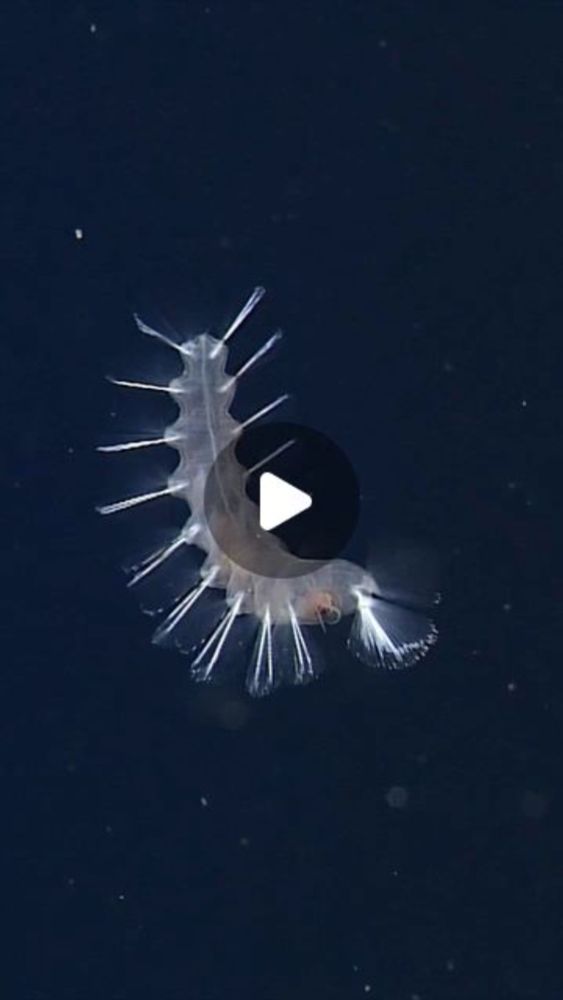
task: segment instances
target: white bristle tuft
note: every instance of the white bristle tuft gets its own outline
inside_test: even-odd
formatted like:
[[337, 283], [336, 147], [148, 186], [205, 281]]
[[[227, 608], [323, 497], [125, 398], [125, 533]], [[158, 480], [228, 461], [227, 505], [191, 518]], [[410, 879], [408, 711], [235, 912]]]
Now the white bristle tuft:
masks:
[[218, 572], [218, 568], [214, 567], [202, 580], [197, 586], [188, 592], [161, 624], [154, 634], [153, 638], [153, 642], [158, 643], [169, 637], [169, 636], [205, 592], [212, 584]]
[[140, 331], [148, 335], [157, 339], [169, 347], [183, 355], [188, 355], [188, 352], [183, 344], [179, 344], [153, 328], [149, 326], [136, 314], [134, 314], [135, 321]]
[[181, 440], [181, 435], [170, 435], [157, 438], [134, 441], [104, 446], [98, 446], [96, 450], [105, 453], [113, 453], [124, 452], [159, 445], [171, 445], [176, 441]]
[[274, 345], [282, 338], [282, 331], [278, 331], [242, 365], [238, 371], [231, 376], [221, 389], [226, 392], [231, 386], [251, 369], [265, 354], [269, 352]]
[[411, 666], [424, 656], [436, 641], [438, 632], [434, 624], [424, 612], [407, 608], [389, 601], [357, 591], [357, 608], [348, 642], [349, 647], [354, 655], [369, 665], [394, 670]]
[[111, 514], [126, 510], [148, 502], [152, 500], [167, 496], [172, 496], [176, 493], [186, 488], [189, 484], [185, 482], [156, 491], [139, 495], [106, 505], [96, 507], [100, 514]]
[[288, 394], [284, 394], [252, 415], [240, 424], [239, 431], [245, 429], [266, 415], [274, 409], [290, 398]]
[[117, 386], [122, 387], [161, 392], [173, 395], [184, 393], [182, 389], [174, 387], [129, 380], [121, 379], [117, 379], [111, 376], [107, 376], [108, 381]]
[[221, 349], [232, 337], [265, 294], [265, 289], [258, 285], [253, 291], [251, 295], [211, 353], [212, 358], [216, 357]]
[[227, 613], [217, 626], [201, 650], [192, 662], [191, 671], [193, 677], [200, 681], [208, 681], [211, 677], [213, 670], [217, 663], [239, 611], [245, 594], [241, 591], [236, 596]]

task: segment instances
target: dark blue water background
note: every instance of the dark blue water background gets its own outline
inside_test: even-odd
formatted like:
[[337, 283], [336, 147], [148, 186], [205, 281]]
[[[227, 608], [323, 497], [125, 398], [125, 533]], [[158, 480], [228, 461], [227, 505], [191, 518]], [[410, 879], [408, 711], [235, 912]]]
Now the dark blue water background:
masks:
[[[415, 3], [145, 2], [9, 4], [3, 12], [2, 318], [4, 462], [2, 643], [4, 924], [3, 995], [10, 1000], [300, 998], [403, 1000], [557, 997], [560, 978], [561, 854], [560, 506], [554, 500], [561, 441], [563, 98], [561, 67], [562, 11], [558, 4], [433, 7]], [[94, 504], [116, 498], [119, 472], [98, 460], [93, 446], [116, 430], [151, 429], [171, 413], [159, 400], [125, 402], [103, 380], [104, 374], [167, 376], [172, 360], [133, 328], [133, 310], [165, 329], [220, 328], [257, 282], [269, 288], [263, 309], [233, 349], [240, 358], [280, 324], [287, 336], [274, 362], [249, 380], [240, 415], [285, 389], [296, 395], [287, 416], [331, 434], [350, 455], [365, 498], [353, 554], [402, 536], [420, 541], [441, 565], [440, 643], [414, 671], [390, 677], [360, 667], [329, 637], [325, 679], [253, 704], [239, 690], [216, 692], [192, 685], [184, 660], [150, 646], [151, 623], [141, 616], [118, 569], [124, 533], [95, 515]]]

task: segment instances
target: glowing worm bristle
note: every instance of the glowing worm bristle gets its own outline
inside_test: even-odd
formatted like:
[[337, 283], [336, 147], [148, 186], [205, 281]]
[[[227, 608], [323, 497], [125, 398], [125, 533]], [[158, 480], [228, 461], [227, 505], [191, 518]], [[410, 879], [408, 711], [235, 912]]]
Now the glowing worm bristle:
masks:
[[137, 570], [127, 583], [127, 587], [132, 587], [143, 579], [165, 562], [185, 541], [183, 533], [180, 533], [168, 546], [153, 553]]
[[223, 387], [223, 392], [229, 388], [255, 365], [257, 361], [270, 351], [273, 346], [282, 338], [282, 331], [278, 331], [243, 364], [237, 372], [230, 376], [228, 380]]
[[267, 464], [272, 462], [276, 458], [283, 453], [290, 447], [296, 443], [296, 439], [292, 439], [286, 442], [272, 452], [270, 453], [246, 471], [246, 479], [260, 468]]
[[149, 447], [156, 445], [167, 445], [171, 444], [175, 441], [181, 440], [181, 435], [170, 435], [157, 438], [122, 443], [104, 446], [98, 446], [96, 450], [106, 453], [113, 453], [122, 452]]
[[[201, 681], [208, 681], [216, 664], [237, 616], [244, 597], [244, 592], [239, 592], [225, 617], [219, 623], [199, 653], [192, 662], [191, 673], [194, 678]], [[204, 662], [209, 653], [210, 655], [208, 661]]]
[[211, 353], [211, 358], [216, 357], [220, 350], [232, 337], [265, 294], [265, 290], [262, 286], [257, 286], [243, 307], [237, 315], [219, 342]]
[[269, 606], [267, 606], [262, 619], [254, 655], [249, 670], [247, 678], [247, 689], [251, 695], [261, 695], [269, 692], [273, 686], [274, 678], [274, 670], [272, 644], [271, 613]]
[[185, 355], [189, 354], [184, 345], [177, 343], [158, 331], [149, 326], [136, 314], [134, 314], [135, 321], [140, 331], [148, 335], [157, 339], [163, 343], [181, 354]]
[[106, 505], [97, 507], [98, 512], [105, 515], [115, 513], [126, 510], [150, 501], [156, 499], [166, 496], [172, 496], [183, 489], [190, 485], [186, 482], [184, 483], [176, 484], [157, 491], [139, 495]]
[[218, 572], [218, 568], [214, 567], [204, 578], [201, 583], [191, 590], [187, 594], [166, 618], [155, 632], [153, 636], [153, 642], [158, 643], [169, 636], [179, 623], [196, 603], [202, 595], [211, 585]]
[[185, 391], [175, 387], [141, 382], [122, 379], [117, 379], [111, 376], [107, 376], [108, 381], [117, 386], [131, 388], [161, 392], [174, 395], [177, 394], [181, 394]]
[[239, 431], [247, 428], [252, 424], [267, 414], [290, 398], [289, 394], [282, 394], [281, 396], [252, 415], [240, 424]]
[[348, 641], [349, 648], [360, 659], [372, 666], [395, 670], [411, 666], [424, 656], [436, 641], [438, 633], [434, 624], [425, 613], [407, 609], [356, 590], [357, 609]]
[[302, 683], [314, 678], [315, 674], [312, 660], [296, 615], [293, 606], [289, 604], [289, 608], [290, 620], [294, 644], [294, 649], [296, 669], [296, 682]]

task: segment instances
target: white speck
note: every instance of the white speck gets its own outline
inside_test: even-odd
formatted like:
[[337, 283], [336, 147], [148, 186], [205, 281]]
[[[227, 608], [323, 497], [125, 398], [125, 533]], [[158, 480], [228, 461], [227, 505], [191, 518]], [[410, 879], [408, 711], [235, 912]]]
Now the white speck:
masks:
[[524, 408], [528, 406], [526, 398], [521, 401], [521, 406]]
[[74, 231], [75, 237], [78, 240], [82, 240], [84, 234], [82, 229], [77, 227]]
[[95, 34], [97, 30], [97, 26], [94, 22], [89, 25], [89, 29], [91, 34]]
[[509, 602], [505, 602], [502, 607], [504, 612], [510, 612], [512, 609], [512, 604]]
[[371, 988], [372, 988], [370, 984], [364, 984], [364, 988], [363, 986], [364, 992], [366, 994], [371, 992]]
[[401, 786], [392, 786], [386, 794], [385, 798], [388, 805], [392, 808], [400, 809], [406, 806], [408, 799], [408, 793], [407, 789]]
[[455, 967], [455, 963], [454, 959], [448, 959], [446, 963], [446, 967], [447, 971], [451, 972], [454, 971]]
[[515, 693], [517, 689], [517, 685], [515, 681], [510, 681], [507, 685], [507, 689], [509, 693]]
[[119, 901], [124, 901], [125, 897], [126, 896], [122, 893], [120, 893], [117, 898], [118, 898]]
[[209, 803], [207, 798], [205, 796], [201, 796], [200, 799], [200, 803], [204, 808], [208, 806]]

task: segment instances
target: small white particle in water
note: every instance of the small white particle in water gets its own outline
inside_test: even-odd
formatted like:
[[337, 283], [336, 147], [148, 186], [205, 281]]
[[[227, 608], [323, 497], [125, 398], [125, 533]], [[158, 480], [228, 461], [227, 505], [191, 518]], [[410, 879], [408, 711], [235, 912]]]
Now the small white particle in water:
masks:
[[406, 806], [408, 799], [408, 793], [407, 789], [401, 786], [392, 786], [386, 794], [385, 798], [388, 805], [392, 808], [402, 809]]
[[81, 228], [77, 228], [74, 231], [75, 237], [78, 241], [83, 239], [83, 231]]
[[527, 407], [527, 400], [525, 399], [524, 398], [521, 402], [522, 407]]
[[512, 604], [509, 602], [505, 602], [502, 607], [503, 607], [503, 611], [508, 612], [512, 611]]
[[200, 803], [202, 806], [203, 807], [207, 807], [208, 805], [208, 800], [205, 796], [201, 796], [200, 799]]
[[95, 34], [97, 30], [97, 26], [95, 23], [91, 23], [89, 27], [90, 32], [91, 34]]
[[369, 984], [364, 984], [364, 988], [363, 986], [364, 992], [366, 994], [371, 992], [371, 985]]
[[516, 682], [512, 681], [510, 681], [507, 685], [507, 689], [509, 693], [513, 693], [517, 690], [517, 686]]

